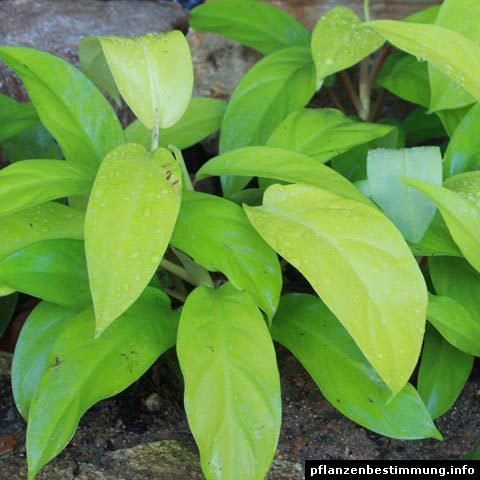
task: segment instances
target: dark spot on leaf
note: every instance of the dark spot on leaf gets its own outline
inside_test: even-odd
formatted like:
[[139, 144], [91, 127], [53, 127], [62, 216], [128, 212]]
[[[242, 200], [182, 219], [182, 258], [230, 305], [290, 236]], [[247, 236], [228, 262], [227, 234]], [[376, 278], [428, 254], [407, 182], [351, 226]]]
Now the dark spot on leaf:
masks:
[[368, 398], [368, 400], [370, 403], [374, 403], [374, 401], [370, 398]]
[[209, 344], [206, 348], [212, 352], [214, 352], [214, 347], [210, 345]]

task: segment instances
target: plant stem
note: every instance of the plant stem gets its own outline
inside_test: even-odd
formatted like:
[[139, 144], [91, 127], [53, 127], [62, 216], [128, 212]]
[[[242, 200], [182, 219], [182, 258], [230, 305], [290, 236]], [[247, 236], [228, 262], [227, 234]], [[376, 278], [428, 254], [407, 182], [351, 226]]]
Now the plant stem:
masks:
[[185, 303], [187, 296], [184, 295], [172, 289], [168, 288], [164, 288], [165, 293], [182, 302]]
[[385, 98], [386, 94], [386, 90], [382, 89], [379, 93], [375, 102], [372, 110], [368, 119], [371, 123], [377, 120], [381, 113]]
[[375, 81], [383, 66], [390, 53], [391, 49], [390, 45], [385, 45], [380, 51], [375, 60], [375, 62], [371, 71], [368, 83], [370, 91], [372, 91], [375, 83]]
[[182, 181], [184, 189], [191, 191], [195, 191], [188, 171], [181, 151], [180, 149], [173, 145], [169, 145], [168, 148], [174, 155], [181, 168], [182, 174]]
[[335, 93], [332, 87], [326, 87], [326, 91], [335, 107], [345, 114], [347, 112], [346, 111], [343, 105]]
[[355, 90], [348, 74], [346, 71], [341, 71], [339, 74], [339, 78], [343, 85], [356, 111], [359, 116], [361, 116], [362, 110], [362, 104]]
[[195, 285], [194, 284], [189, 277], [188, 274], [184, 268], [164, 258], [163, 258], [160, 263], [160, 267], [172, 274], [193, 285]]
[[364, 0], [364, 20], [367, 22], [371, 20], [369, 4], [369, 0]]
[[369, 116], [370, 112], [370, 98], [371, 92], [369, 86], [369, 56], [360, 63], [359, 89], [360, 98], [361, 106], [360, 118], [363, 120], [367, 120]]

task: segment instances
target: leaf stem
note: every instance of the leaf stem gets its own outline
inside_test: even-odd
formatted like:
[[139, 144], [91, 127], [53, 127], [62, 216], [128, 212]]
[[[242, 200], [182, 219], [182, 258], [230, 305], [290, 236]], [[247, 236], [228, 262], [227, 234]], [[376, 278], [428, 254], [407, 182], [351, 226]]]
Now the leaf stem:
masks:
[[160, 267], [190, 284], [194, 285], [193, 281], [190, 279], [188, 274], [184, 268], [164, 258], [160, 261]]
[[369, 0], [364, 0], [364, 7], [363, 5], [364, 12], [364, 16], [365, 22], [367, 22], [371, 20], [370, 10], [369, 5]]
[[182, 174], [182, 178], [183, 186], [186, 190], [195, 191], [188, 171], [181, 151], [180, 149], [173, 145], [169, 145], [168, 148], [174, 155], [181, 168]]
[[369, 116], [370, 112], [370, 99], [371, 91], [369, 87], [369, 57], [368, 57], [361, 61], [360, 65], [359, 86], [359, 93], [361, 105], [360, 118], [363, 120], [367, 120]]
[[155, 112], [154, 122], [154, 126], [152, 132], [151, 152], [157, 149], [159, 145], [159, 133], [160, 127], [159, 123], [158, 110], [157, 108]]
[[362, 104], [355, 90], [348, 74], [346, 71], [341, 71], [339, 74], [339, 78], [343, 85], [358, 115], [360, 116], [362, 111]]
[[326, 87], [326, 89], [327, 93], [335, 107], [345, 114], [347, 112], [346, 111], [343, 105], [335, 93], [332, 87]]
[[173, 289], [168, 288], [164, 288], [164, 292], [171, 296], [172, 297], [184, 303], [188, 297], [180, 293]]

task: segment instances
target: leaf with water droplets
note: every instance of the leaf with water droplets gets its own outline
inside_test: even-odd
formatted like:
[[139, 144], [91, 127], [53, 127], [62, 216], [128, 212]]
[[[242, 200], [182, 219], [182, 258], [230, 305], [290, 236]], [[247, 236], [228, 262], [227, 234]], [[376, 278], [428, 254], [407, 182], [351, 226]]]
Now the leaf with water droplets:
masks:
[[478, 101], [480, 101], [480, 46], [476, 44], [464, 36], [454, 31], [434, 25], [409, 23], [401, 21], [385, 20], [377, 20], [363, 24], [363, 28], [373, 29], [396, 47], [428, 62], [438, 68], [463, 88]]
[[436, 205], [432, 200], [416, 190], [403, 184], [398, 177], [404, 177], [420, 179], [441, 185], [442, 181], [442, 156], [439, 147], [417, 147], [406, 149], [384, 149], [370, 150], [368, 154], [367, 165], [369, 188], [372, 198], [382, 209], [387, 216], [392, 220], [402, 233], [407, 241], [414, 243], [418, 242], [422, 239], [436, 212]]
[[268, 471], [274, 455], [280, 431], [281, 415], [280, 382], [273, 343], [264, 319], [248, 294], [237, 290], [229, 283], [216, 290], [205, 287], [199, 287], [189, 295], [182, 311], [178, 333], [177, 352], [185, 383], [185, 407], [190, 427], [200, 451], [202, 470], [208, 480], [232, 479], [253, 480], [263, 479]]
[[394, 398], [391, 392], [362, 354], [350, 335], [320, 299], [312, 295], [300, 294], [290, 294], [282, 297], [272, 325], [272, 336], [294, 354], [315, 381], [322, 393], [332, 405], [346, 416], [364, 427], [388, 437], [407, 440], [426, 438], [441, 438], [417, 392], [409, 382]]
[[119, 91], [126, 102], [147, 129], [152, 130], [156, 125], [162, 128], [170, 127], [180, 119], [186, 110], [191, 98], [193, 89], [193, 70], [191, 54], [186, 38], [180, 31], [175, 30], [165, 34], [150, 34], [136, 38], [108, 37], [99, 37], [105, 56]]
[[349, 332], [365, 356], [394, 393], [398, 393], [407, 382], [417, 362], [422, 342], [427, 304], [427, 292], [424, 279], [413, 256], [398, 230], [381, 212], [367, 205], [338, 196], [320, 188], [300, 184], [284, 186], [275, 185], [266, 190], [262, 207], [244, 207], [250, 220], [265, 240], [284, 258], [301, 272], [326, 304]]
[[[86, 410], [99, 401], [117, 394], [126, 388], [144, 374], [157, 358], [175, 343], [178, 320], [178, 313], [171, 311], [168, 297], [162, 291], [148, 287], [140, 298], [100, 338], [94, 339], [95, 319], [91, 306], [70, 320], [62, 322], [63, 326], [49, 351], [43, 372], [36, 372], [38, 384], [30, 404], [26, 441], [29, 472], [28, 479], [32, 480], [40, 469], [63, 450], [75, 433], [79, 420]], [[50, 333], [46, 330], [39, 332], [44, 336]]]
[[85, 242], [90, 283], [97, 322], [97, 336], [104, 330], [135, 301], [146, 287], [157, 268], [168, 245], [179, 210], [181, 195], [181, 171], [169, 150], [160, 148], [150, 153], [142, 146], [137, 144], [126, 144], [110, 152], [102, 163], [95, 181], [88, 206], [85, 223]]
[[284, 48], [294, 46], [308, 46], [310, 38], [310, 33], [301, 23], [281, 9], [268, 4], [262, 1], [252, 0], [212, 0], [192, 10], [189, 19], [190, 25], [196, 30], [216, 33], [248, 46], [256, 49], [265, 54]]
[[[466, 189], [464, 193], [462, 191], [464, 180], [456, 177], [462, 177], [470, 174], [461, 174], [444, 183], [448, 188], [443, 187], [419, 180], [403, 178], [404, 183], [417, 189], [432, 199], [437, 205], [455, 242], [464, 256], [474, 268], [480, 271], [480, 207], [479, 205], [480, 197], [476, 195], [478, 190], [474, 194]], [[470, 183], [465, 179], [466, 185]], [[457, 190], [453, 192], [453, 187]], [[469, 172], [474, 174], [477, 172]]]
[[316, 25], [312, 35], [312, 41], [311, 46], [317, 74], [317, 83], [322, 82], [327, 76], [348, 68], [357, 63], [381, 47], [384, 42], [381, 36], [371, 29], [359, 28], [362, 24], [360, 18], [351, 10], [341, 5], [332, 9], [322, 16]]
[[[435, 22], [435, 25], [443, 27], [461, 34], [476, 44], [480, 46], [480, 32], [478, 20], [480, 17], [480, 2], [477, 0], [444, 0], [442, 4]], [[458, 82], [452, 80], [444, 73], [433, 65], [429, 65], [429, 74], [431, 89], [430, 112], [435, 112], [441, 110], [450, 110], [470, 105], [476, 101], [470, 94], [466, 92]]]

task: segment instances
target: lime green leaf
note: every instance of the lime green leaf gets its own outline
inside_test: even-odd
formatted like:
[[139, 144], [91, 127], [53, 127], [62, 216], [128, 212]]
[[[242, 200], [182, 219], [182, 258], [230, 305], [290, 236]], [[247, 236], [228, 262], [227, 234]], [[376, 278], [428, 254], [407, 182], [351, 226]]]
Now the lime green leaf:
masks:
[[148, 288], [133, 306], [119, 318], [100, 338], [94, 339], [95, 321], [93, 309], [88, 308], [69, 322], [65, 322], [65, 328], [58, 336], [49, 353], [46, 365], [31, 402], [27, 432], [27, 451], [29, 471], [29, 480], [33, 479], [36, 473], [62, 450], [74, 435], [80, 418], [86, 410], [99, 401], [119, 393], [140, 377], [162, 353], [174, 345], [177, 326], [177, 315], [171, 311], [168, 298], [160, 290]]
[[79, 163], [89, 167], [95, 172], [103, 158], [109, 151], [124, 142], [123, 131], [114, 111], [110, 105], [89, 79], [69, 63], [48, 53], [30, 48], [10, 47], [0, 47], [0, 57], [22, 80], [42, 122], [59, 144], [67, 160]]
[[272, 332], [273, 338], [291, 351], [307, 370], [330, 403], [347, 417], [365, 427], [382, 435], [400, 439], [441, 438], [417, 393], [411, 384], [407, 384], [393, 399], [390, 389], [382, 381], [358, 348], [352, 338], [320, 299], [311, 295], [301, 294], [290, 294], [282, 297], [279, 308], [273, 320]]
[[403, 179], [404, 183], [417, 189], [432, 199], [437, 205], [442, 215], [455, 242], [466, 259], [478, 270], [480, 270], [480, 207], [469, 199], [464, 197], [460, 194], [443, 187], [429, 183], [414, 179]]
[[418, 392], [425, 403], [430, 414], [435, 419], [441, 416], [451, 408], [460, 394], [469, 376], [473, 366], [473, 357], [457, 349], [446, 341], [442, 337], [434, 328], [430, 327], [426, 331], [418, 378]]
[[415, 244], [411, 245], [412, 250], [416, 256], [431, 256], [442, 255], [463, 257], [462, 254], [453, 240], [447, 227], [441, 215], [437, 210], [433, 220], [420, 242]]
[[[315, 93], [315, 70], [309, 48], [293, 47], [275, 52], [269, 55], [252, 67], [240, 82], [233, 93], [223, 119], [220, 140], [220, 152], [224, 154], [228, 151], [247, 146], [260, 146], [264, 145], [275, 128], [292, 112], [305, 106]], [[241, 178], [232, 178], [226, 177], [221, 180], [225, 195], [233, 194], [245, 186], [249, 181]]]
[[213, 0], [192, 10], [189, 19], [190, 25], [196, 30], [216, 33], [258, 50], [263, 53], [267, 54], [279, 49], [295, 46], [309, 46], [310, 34], [303, 25], [291, 16], [279, 9], [260, 1], [252, 0]]
[[74, 239], [79, 240], [83, 239], [84, 214], [70, 207], [54, 202], [50, 202], [5, 216], [0, 218], [0, 256], [1, 259], [14, 252], [36, 242], [51, 239]]
[[78, 309], [68, 308], [43, 301], [35, 307], [23, 327], [15, 349], [12, 366], [12, 387], [16, 405], [23, 418], [27, 420], [32, 399], [42, 375], [47, 365], [48, 357], [53, 345], [60, 334], [72, 321], [79, 313]]
[[193, 68], [190, 50], [184, 35], [179, 31], [175, 30], [165, 34], [150, 34], [136, 38], [108, 37], [99, 37], [106, 59], [121, 95], [132, 110], [146, 128], [152, 130], [154, 126], [162, 128], [170, 127], [182, 117], [191, 99], [193, 87]]
[[477, 318], [473, 318], [465, 307], [456, 301], [446, 296], [438, 296], [430, 294], [427, 313], [427, 318], [447, 341], [458, 349], [471, 355], [480, 356], [480, 322]]
[[280, 124], [268, 139], [267, 146], [292, 150], [309, 156], [320, 162], [324, 163], [336, 156], [356, 146], [368, 143], [373, 140], [387, 135], [393, 128], [392, 126], [354, 121], [337, 110], [324, 108], [322, 109], [303, 109], [292, 113]]
[[110, 95], [119, 107], [121, 104], [120, 94], [112, 74], [109, 68], [98, 36], [92, 36], [83, 38], [79, 44], [79, 57], [81, 69], [94, 83]]
[[[222, 100], [200, 97], [193, 97], [190, 102], [184, 114], [178, 122], [170, 128], [160, 129], [159, 136], [159, 147], [167, 147], [172, 144], [181, 149], [187, 148], [194, 145], [213, 133], [220, 129], [222, 120], [227, 104]], [[139, 143], [149, 149], [151, 144], [152, 132], [144, 127], [138, 120], [130, 124], [125, 131], [126, 136], [128, 141], [132, 143]]]
[[397, 229], [381, 212], [364, 204], [343, 198], [321, 189], [305, 185], [273, 186], [266, 190], [262, 207], [244, 207], [250, 220], [262, 236], [279, 254], [300, 271], [352, 336], [363, 353], [394, 393], [398, 392], [404, 387], [416, 364], [421, 347], [427, 303], [427, 293], [424, 279], [412, 254]]
[[85, 243], [90, 283], [97, 321], [96, 335], [100, 334], [140, 296], [155, 272], [168, 245], [179, 209], [181, 196], [181, 175], [179, 167], [169, 150], [160, 148], [150, 153], [141, 145], [127, 144], [117, 148], [104, 158], [97, 175], [88, 206], [85, 223]]
[[414, 243], [419, 242], [423, 237], [435, 214], [436, 206], [434, 202], [417, 190], [402, 183], [399, 177], [419, 179], [442, 185], [442, 156], [439, 147], [417, 147], [415, 148], [397, 150], [385, 149], [371, 150], [368, 155], [367, 166], [369, 189], [372, 199], [381, 207], [384, 212], [396, 225], [407, 241]]
[[18, 291], [61, 305], [69, 307], [83, 307], [91, 303], [83, 242], [76, 240], [56, 239], [58, 240], [46, 240], [29, 245], [13, 253], [0, 261], [0, 282]]
[[38, 122], [38, 117], [32, 104], [28, 103], [20, 103], [4, 95], [0, 94], [0, 143], [2, 143], [6, 140], [17, 135], [22, 131]]
[[39, 121], [3, 143], [0, 147], [7, 159], [12, 163], [22, 160], [33, 159], [62, 159], [63, 157], [61, 150], [51, 135]]
[[355, 12], [343, 6], [339, 6], [330, 10], [320, 18], [313, 31], [311, 47], [317, 74], [317, 83], [321, 83], [327, 76], [348, 68], [357, 63], [381, 47], [384, 42], [381, 36], [370, 28], [361, 28], [362, 22]]
[[8, 214], [52, 200], [75, 195], [88, 194], [92, 185], [92, 180], [90, 172], [79, 164], [57, 160], [25, 160], [8, 166], [0, 171], [0, 216]]
[[403, 52], [395, 51], [387, 59], [376, 80], [376, 85], [386, 89], [395, 95], [409, 102], [417, 104], [427, 108], [430, 103], [431, 93], [428, 74], [428, 67], [426, 63], [420, 62], [413, 56], [404, 54]]
[[272, 339], [260, 312], [247, 294], [226, 284], [217, 290], [200, 287], [190, 294], [182, 311], [178, 333], [177, 352], [185, 383], [185, 407], [190, 427], [200, 451], [202, 470], [207, 480], [226, 479], [260, 480], [264, 478], [273, 459], [280, 431], [281, 415], [280, 383]]
[[480, 274], [471, 267], [468, 262], [462, 258], [440, 257], [434, 257], [429, 260], [429, 269], [431, 277], [436, 293], [439, 295], [451, 298], [464, 307], [475, 321], [480, 324], [480, 311], [478, 307], [478, 300], [480, 297]]
[[408, 16], [403, 20], [411, 23], [426, 23], [428, 24], [435, 23], [437, 17], [440, 10], [441, 5], [434, 5], [423, 9]]
[[418, 24], [389, 20], [377, 20], [363, 24], [368, 28], [372, 28], [398, 48], [427, 61], [438, 68], [473, 96], [476, 100], [480, 100], [480, 47], [459, 33], [438, 26], [423, 24]]
[[480, 136], [476, 134], [478, 126], [480, 122], [480, 105], [476, 105], [470, 110], [459, 124], [453, 135], [446, 151], [444, 166], [444, 171], [445, 177], [466, 171], [477, 169], [480, 165]]
[[180, 211], [171, 240], [173, 245], [189, 255], [198, 263], [210, 271], [221, 271], [237, 289], [247, 291], [255, 302], [271, 319], [278, 304], [282, 282], [281, 271], [277, 255], [265, 242], [251, 225], [241, 207], [225, 199], [202, 193], [184, 192]]
[[[434, 25], [440, 26], [459, 33], [478, 45], [480, 44], [480, 30], [478, 27], [478, 19], [480, 15], [480, 2], [477, 0], [444, 0], [442, 4]], [[452, 80], [435, 66], [429, 64], [429, 74], [432, 94], [430, 105], [430, 111], [433, 112], [441, 110], [455, 109], [474, 103], [474, 98], [468, 93], [456, 82]]]
[[0, 336], [1, 338], [8, 327], [13, 316], [17, 305], [18, 298], [18, 294], [12, 292], [6, 295], [0, 296]]
[[370, 204], [372, 203], [351, 183], [332, 169], [320, 163], [305, 155], [287, 150], [269, 147], [246, 147], [216, 157], [207, 162], [197, 173], [198, 180], [211, 176], [226, 175], [243, 175], [265, 177], [295, 183], [301, 182], [311, 184], [363, 203]]

